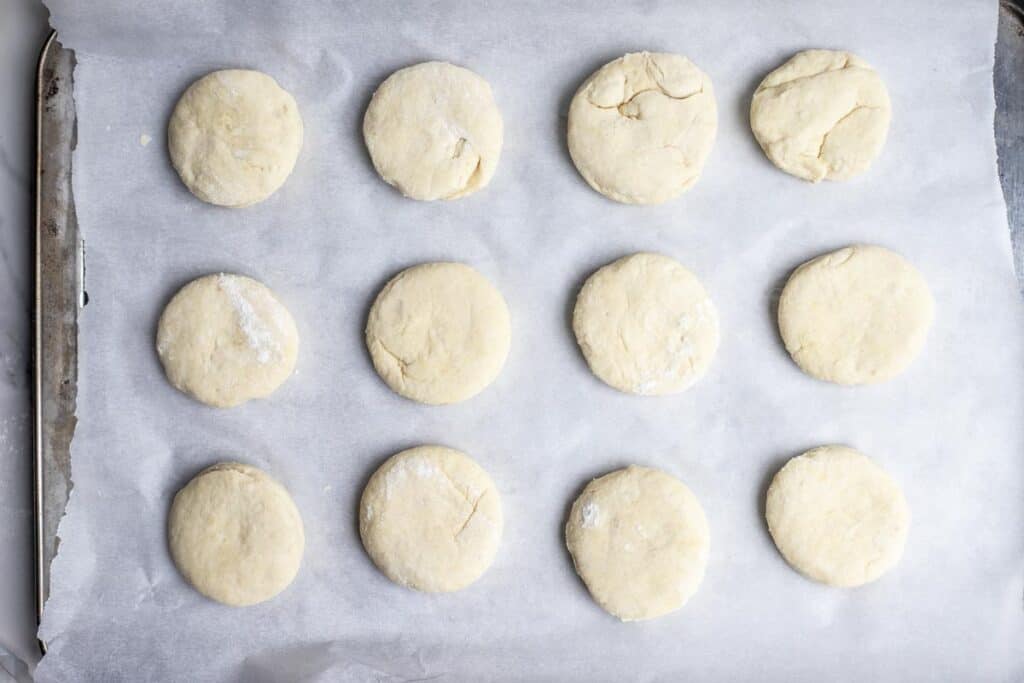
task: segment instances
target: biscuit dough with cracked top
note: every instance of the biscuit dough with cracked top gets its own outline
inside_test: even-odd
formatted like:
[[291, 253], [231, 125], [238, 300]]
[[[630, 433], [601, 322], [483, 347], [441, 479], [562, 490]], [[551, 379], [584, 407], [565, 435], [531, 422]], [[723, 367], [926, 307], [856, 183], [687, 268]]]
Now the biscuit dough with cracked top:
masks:
[[181, 573], [196, 590], [214, 600], [232, 606], [246, 606], [266, 601], [285, 589], [292, 581], [299, 570], [304, 550], [304, 534], [301, 516], [286, 489], [260, 469], [235, 462], [226, 462], [209, 467], [198, 474], [174, 496], [168, 520], [168, 542], [172, 558]]
[[460, 451], [439, 446], [419, 446], [401, 452], [391, 457], [372, 475], [361, 497], [359, 513], [360, 535], [366, 551], [379, 569], [395, 583], [424, 592], [450, 592], [462, 589], [476, 581], [492, 563], [501, 542], [503, 519], [500, 497], [491, 478], [477, 463]]
[[905, 370], [921, 351], [934, 316], [934, 303], [926, 281], [919, 271], [901, 256], [882, 247], [870, 245], [853, 245], [816, 258], [801, 265], [791, 275], [781, 293], [778, 310], [779, 329], [787, 351], [805, 373], [822, 380], [849, 385], [877, 383], [893, 378]]
[[623, 392], [644, 395], [661, 395], [681, 392], [691, 386], [706, 372], [712, 361], [719, 343], [719, 328], [717, 311], [698, 279], [678, 262], [666, 256], [653, 253], [638, 253], [620, 259], [601, 268], [588, 278], [577, 297], [573, 315], [573, 329], [578, 343], [592, 372], [605, 383]]
[[490, 182], [498, 163], [503, 141], [503, 122], [488, 82], [472, 71], [448, 63], [433, 61], [418, 64], [396, 71], [382, 83], [372, 97], [363, 120], [364, 138], [374, 166], [382, 179], [408, 197], [420, 200], [453, 199], [467, 196], [486, 186]]
[[818, 49], [801, 52], [765, 77], [753, 95], [750, 111], [751, 129], [768, 158], [780, 169], [792, 175], [814, 182], [822, 180], [846, 180], [866, 171], [885, 143], [891, 117], [890, 99], [884, 83], [877, 73], [862, 59], [847, 52]]
[[427, 404], [451, 404], [471, 398], [491, 383], [501, 371], [510, 349], [510, 317], [504, 297], [479, 271], [460, 263], [438, 262], [417, 265], [398, 273], [379, 293], [371, 308], [366, 328], [366, 342], [375, 368], [383, 380], [399, 395]]
[[263, 201], [281, 187], [294, 168], [303, 143], [303, 124], [294, 98], [271, 77], [257, 70], [217, 70], [192, 83], [176, 104], [168, 126], [168, 147], [172, 163], [184, 183], [195, 196], [209, 203], [232, 208], [244, 207]]
[[677, 54], [640, 52], [627, 54], [601, 67], [581, 85], [570, 104], [567, 134], [569, 151], [575, 165], [586, 181], [598, 192], [616, 201], [633, 204], [657, 204], [678, 196], [697, 182], [713, 144], [717, 129], [717, 109], [710, 78], [686, 58]]
[[901, 557], [909, 529], [910, 511], [901, 489], [887, 473], [858, 451], [844, 446], [830, 445], [813, 449], [788, 461], [774, 477], [767, 493], [765, 514], [770, 533], [781, 554], [793, 568], [813, 580], [836, 587], [856, 587], [875, 580], [893, 567]]
[[651, 619], [681, 608], [697, 590], [703, 578], [709, 554], [710, 534], [705, 515], [697, 498], [682, 482], [662, 471], [633, 465], [592, 480], [573, 504], [565, 530], [566, 543], [577, 572], [598, 604], [608, 612], [624, 621]]

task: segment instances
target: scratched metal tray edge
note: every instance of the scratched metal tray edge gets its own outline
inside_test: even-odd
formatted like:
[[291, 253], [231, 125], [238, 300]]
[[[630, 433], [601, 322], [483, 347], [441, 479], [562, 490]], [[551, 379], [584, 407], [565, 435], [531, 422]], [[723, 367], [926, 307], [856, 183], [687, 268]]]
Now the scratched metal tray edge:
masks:
[[[73, 94], [74, 52], [63, 48], [53, 31], [41, 51], [37, 72], [35, 251], [35, 295], [33, 329], [33, 485], [35, 564], [35, 598], [38, 627], [49, 592], [50, 565], [59, 548], [58, 526], [71, 492], [70, 446], [77, 421], [78, 311], [84, 300], [84, 258], [72, 191], [72, 155], [77, 143], [77, 123]], [[46, 643], [39, 638], [40, 651], [45, 655]]]
[[[59, 548], [58, 525], [72, 488], [70, 448], [76, 424], [78, 348], [78, 312], [88, 299], [84, 287], [84, 243], [79, 233], [71, 185], [72, 154], [76, 144], [77, 123], [73, 95], [74, 52], [63, 47], [52, 32], [41, 51], [38, 70], [37, 117], [36, 236], [34, 357], [34, 508], [37, 626], [40, 622], [49, 592], [50, 565]], [[1014, 143], [1013, 125], [1024, 130], [1024, 121], [997, 111], [994, 124], [999, 160], [999, 173], [1007, 206], [1011, 232], [1024, 242], [1024, 143]], [[1024, 78], [1014, 85], [1011, 70], [998, 68], [1004, 59], [1024, 61], [1024, 0], [1001, 0], [995, 74], [996, 97], [1001, 109], [1009, 103], [1013, 113], [1024, 112]], [[40, 649], [45, 654], [46, 642], [39, 640]], [[1018, 259], [1018, 277], [1024, 276]]]
[[1019, 289], [1024, 293], [1024, 0], [1001, 0], [994, 75], [996, 103], [995, 136], [998, 153], [999, 175], [1005, 200], [1014, 256], [1014, 261]]

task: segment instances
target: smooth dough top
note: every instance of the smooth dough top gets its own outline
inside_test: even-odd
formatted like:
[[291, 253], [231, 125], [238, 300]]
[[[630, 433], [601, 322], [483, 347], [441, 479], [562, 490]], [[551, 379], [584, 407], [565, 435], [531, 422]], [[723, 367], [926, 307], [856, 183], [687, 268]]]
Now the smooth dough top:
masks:
[[682, 607], [696, 591], [703, 578], [709, 554], [710, 533], [703, 510], [698, 500], [682, 482], [661, 471], [644, 467], [631, 466], [591, 481], [573, 505], [565, 530], [567, 546], [577, 571], [595, 600], [605, 610], [625, 622], [659, 617]]
[[255, 280], [241, 275], [215, 274], [196, 279], [181, 289], [166, 306], [159, 321], [157, 335], [157, 350], [168, 379], [176, 388], [211, 406], [232, 407], [252, 399], [266, 397], [278, 388], [294, 371], [300, 341], [293, 317], [267, 287]]
[[221, 70], [210, 73], [191, 84], [179, 100], [172, 114], [168, 129], [168, 147], [173, 166], [192, 193], [204, 201], [221, 206], [236, 208], [248, 206], [264, 200], [281, 187], [294, 168], [303, 140], [303, 125], [295, 99], [267, 74], [251, 70]]
[[364, 545], [372, 560], [387, 577], [398, 584], [425, 592], [449, 592], [461, 589], [476, 581], [492, 563], [501, 542], [503, 519], [500, 497], [489, 475], [469, 457], [457, 450], [438, 446], [420, 446], [393, 455], [372, 475], [362, 495], [359, 514], [360, 534]]
[[818, 257], [798, 267], [789, 278], [780, 296], [778, 318], [781, 336], [789, 353], [804, 372], [819, 379], [842, 384], [862, 384], [882, 382], [899, 374], [913, 361], [923, 346], [934, 315], [934, 303], [926, 281], [920, 273], [900, 255], [878, 246], [855, 245]]
[[718, 347], [719, 333], [717, 312], [698, 279], [678, 262], [661, 254], [639, 253], [618, 260], [603, 267], [589, 277], [578, 295], [573, 316], [573, 328], [580, 347], [593, 373], [609, 385], [623, 392], [645, 395], [660, 395], [680, 392], [694, 384], [708, 369]]
[[511, 336], [509, 311], [501, 294], [486, 278], [473, 268], [459, 263], [439, 262], [418, 265], [402, 271], [386, 285], [378, 295], [370, 311], [366, 331], [366, 341], [376, 371], [392, 389], [403, 396], [426, 404], [448, 404], [465, 400], [479, 393], [498, 376], [508, 355]]
[[799, 53], [766, 76], [755, 92], [751, 104], [751, 127], [758, 142], [771, 161], [779, 168], [795, 176], [814, 182], [822, 180], [845, 180], [866, 171], [885, 143], [891, 117], [891, 107], [888, 92], [881, 78], [866, 62], [847, 52], [827, 50], [809, 50]]
[[910, 524], [910, 511], [900, 488], [886, 473], [868, 458], [852, 448], [832, 445], [815, 448], [792, 459], [775, 475], [767, 493], [766, 518], [771, 535], [780, 552], [792, 567], [813, 580], [837, 587], [855, 587], [875, 580], [894, 566], [902, 555]]
[[169, 515], [168, 534], [171, 555], [180, 572], [200, 593], [216, 601], [233, 606], [244, 606], [259, 603], [274, 597], [291, 583], [299, 570], [304, 550], [304, 535], [301, 517], [287, 490], [260, 469], [238, 463], [228, 462], [211, 466], [200, 473], [175, 495]]
[[678, 196], [696, 182], [713, 145], [717, 128], [717, 109], [710, 78], [686, 58], [677, 54], [640, 52], [628, 54], [601, 67], [582, 84], [571, 102], [568, 117], [568, 147], [575, 165], [587, 182], [598, 192], [616, 201], [634, 204], [656, 204]]
[[489, 184], [497, 166], [503, 141], [503, 122], [488, 82], [470, 70], [443, 62], [425, 62], [396, 71], [383, 82], [374, 94], [364, 117], [363, 130], [365, 141], [374, 165], [380, 176], [407, 197], [421, 200], [454, 199], [469, 195]]

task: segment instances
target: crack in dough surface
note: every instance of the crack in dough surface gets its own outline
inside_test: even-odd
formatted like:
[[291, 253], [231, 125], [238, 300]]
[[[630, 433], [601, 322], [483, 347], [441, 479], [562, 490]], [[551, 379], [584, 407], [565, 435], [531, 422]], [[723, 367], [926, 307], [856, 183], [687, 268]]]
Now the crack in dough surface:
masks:
[[263, 201], [281, 187], [294, 168], [303, 143], [303, 124], [294, 98], [267, 75], [253, 70], [222, 70], [210, 73], [191, 84], [178, 101], [168, 125], [168, 148], [172, 163], [184, 183], [194, 195], [207, 202], [225, 207], [240, 208]]
[[841, 384], [866, 384], [886, 381], [902, 373], [921, 352], [934, 316], [934, 303], [926, 281], [919, 271], [901, 256], [879, 246], [853, 245], [808, 261], [797, 268], [789, 278], [780, 296], [778, 312], [779, 331], [787, 350], [803, 372], [819, 379]]
[[503, 517], [499, 494], [487, 473], [463, 452], [438, 446], [421, 446], [393, 455], [374, 473], [363, 492], [360, 504], [360, 533], [365, 548], [377, 567], [393, 581], [407, 587], [428, 592], [448, 592], [462, 589], [477, 580], [492, 563], [501, 541]]
[[573, 504], [565, 530], [566, 543], [577, 572], [598, 604], [608, 612], [624, 621], [651, 619], [681, 608], [697, 590], [703, 578], [709, 554], [710, 534], [704, 512], [698, 500], [682, 482], [662, 471], [633, 465], [591, 481]]
[[503, 122], [488, 83], [473, 71], [444, 62], [425, 62], [396, 71], [384, 81], [373, 95], [363, 121], [364, 138], [374, 166], [381, 177], [407, 197], [421, 200], [454, 199], [472, 194], [489, 183], [498, 164], [503, 140]]
[[602, 67], [583, 83], [572, 100], [568, 120], [568, 147], [574, 163], [581, 174], [594, 189], [616, 201], [638, 204], [656, 204], [677, 196], [696, 183], [713, 144], [717, 128], [717, 109], [710, 78], [685, 58], [676, 54], [640, 52], [628, 54]]
[[299, 337], [294, 320], [286, 308], [264, 284], [245, 276], [230, 274], [215, 274], [199, 278], [185, 285], [166, 306], [157, 325], [157, 351], [169, 381], [179, 390], [208, 405], [219, 407], [232, 407], [253, 399], [269, 396], [292, 375], [297, 360]]
[[766, 77], [755, 91], [751, 104], [750, 116], [752, 131], [768, 158], [779, 168], [795, 176], [814, 182], [822, 180], [846, 180], [867, 170], [884, 145], [891, 117], [891, 107], [887, 89], [878, 74], [863, 60], [847, 52], [824, 50], [809, 50], [799, 53]]
[[674, 259], [658, 254], [640, 253], [625, 257], [603, 267], [588, 278], [577, 298], [573, 316], [573, 329], [579, 345], [593, 373], [604, 382], [623, 392], [645, 395], [663, 395], [684, 391], [704, 375], [711, 363], [720, 341], [717, 311], [697, 278]]
[[776, 474], [768, 490], [765, 512], [769, 530], [781, 554], [792, 567], [809, 578], [832, 586], [855, 587], [874, 581], [895, 566], [901, 557], [909, 530], [910, 511], [901, 489], [884, 471], [863, 454], [844, 446], [831, 445], [816, 448], [792, 459]]
[[366, 329], [366, 342], [376, 371], [394, 391], [405, 397], [427, 404], [448, 404], [465, 400], [479, 393], [498, 376], [508, 355], [511, 334], [508, 308], [499, 291], [479, 272], [464, 264], [443, 262], [418, 265], [401, 272], [382, 289], [371, 308]]

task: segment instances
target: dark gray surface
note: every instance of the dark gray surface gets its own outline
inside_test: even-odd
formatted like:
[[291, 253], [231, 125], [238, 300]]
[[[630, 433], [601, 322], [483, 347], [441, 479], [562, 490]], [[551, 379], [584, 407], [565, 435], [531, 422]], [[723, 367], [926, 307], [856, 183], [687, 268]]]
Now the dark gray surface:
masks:
[[1024, 292], [1024, 3], [1004, 0], [1001, 5], [994, 74], [997, 107], [995, 118], [996, 143], [998, 150], [1000, 178], [1006, 202], [1018, 282]]

